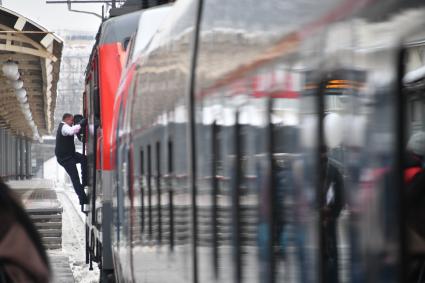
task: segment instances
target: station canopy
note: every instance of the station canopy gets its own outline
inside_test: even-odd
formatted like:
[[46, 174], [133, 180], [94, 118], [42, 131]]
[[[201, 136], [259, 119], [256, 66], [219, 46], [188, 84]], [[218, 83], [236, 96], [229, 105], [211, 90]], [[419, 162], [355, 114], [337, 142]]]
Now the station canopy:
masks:
[[0, 6], [0, 123], [0, 127], [10, 129], [15, 135], [24, 136], [31, 139], [39, 139], [43, 135], [49, 134], [53, 130], [54, 113], [56, 102], [57, 83], [59, 78], [60, 65], [63, 43], [61, 39], [29, 19], [12, 11]]

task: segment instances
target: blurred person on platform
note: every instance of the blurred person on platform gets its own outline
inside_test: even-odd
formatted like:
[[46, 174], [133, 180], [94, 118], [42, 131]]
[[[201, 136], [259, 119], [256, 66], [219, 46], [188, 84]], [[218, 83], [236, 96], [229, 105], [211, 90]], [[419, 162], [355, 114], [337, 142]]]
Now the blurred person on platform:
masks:
[[404, 176], [406, 203], [406, 217], [409, 255], [408, 276], [408, 282], [425, 282], [425, 172], [424, 168], [425, 160], [425, 132], [420, 131], [411, 135], [408, 141], [404, 170]]
[[40, 236], [30, 218], [24, 209], [19, 199], [7, 185], [0, 179], [0, 273], [0, 283], [11, 282], [34, 283], [42, 283], [49, 282], [50, 274], [50, 269], [47, 255]]

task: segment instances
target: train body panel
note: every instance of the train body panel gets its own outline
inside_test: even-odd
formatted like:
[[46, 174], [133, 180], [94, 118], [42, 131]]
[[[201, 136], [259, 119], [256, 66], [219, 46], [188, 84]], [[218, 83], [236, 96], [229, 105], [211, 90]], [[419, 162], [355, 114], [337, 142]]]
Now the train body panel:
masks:
[[90, 200], [87, 221], [90, 236], [88, 249], [91, 255], [91, 260], [98, 262], [100, 267], [103, 281], [113, 270], [111, 232], [111, 226], [113, 219], [112, 200], [114, 175], [111, 159], [111, 136], [113, 132], [112, 123], [115, 98], [125, 58], [125, 49], [132, 34], [136, 30], [140, 12], [130, 14], [114, 18], [106, 21], [101, 25], [95, 46], [91, 55], [86, 74], [86, 91], [87, 103], [84, 112], [89, 119], [87, 143], [88, 168], [90, 181], [88, 193]]
[[405, 134], [403, 126], [411, 131], [423, 128], [424, 122], [407, 120], [403, 112], [413, 113], [414, 109], [404, 109], [406, 103], [417, 103], [420, 87], [403, 84], [406, 69], [413, 70], [421, 65], [413, 59], [417, 46], [423, 46], [424, 6], [418, 1], [352, 1], [340, 0], [283, 2], [276, 0], [261, 2], [249, 0], [231, 0], [221, 3], [211, 0], [178, 0], [169, 15], [149, 40], [123, 76], [115, 102], [110, 141], [113, 173], [111, 179], [113, 254], [117, 278], [121, 282], [397, 282], [405, 280], [408, 242], [405, 233], [402, 172]]
[[128, 128], [129, 111], [124, 111], [132, 106], [127, 104], [127, 100], [134, 96], [135, 91], [139, 91], [135, 86], [140, 78], [137, 75], [137, 70], [140, 66], [138, 55], [147, 46], [159, 25], [167, 16], [171, 8], [170, 4], [161, 6], [145, 10], [141, 13], [138, 31], [133, 37], [130, 43], [127, 53], [127, 65], [124, 71], [117, 93], [115, 101], [113, 123], [114, 131], [111, 137], [112, 150], [111, 155], [114, 161], [115, 172], [114, 179], [113, 209], [114, 213], [113, 230], [113, 247], [114, 261], [117, 268], [116, 277], [120, 280], [127, 282], [133, 280], [133, 267], [131, 263], [134, 239], [138, 237], [133, 234], [138, 234], [141, 227], [139, 221], [134, 221], [135, 218], [139, 219], [137, 215], [141, 210], [134, 207], [140, 208], [139, 194], [135, 193], [132, 184], [130, 180], [122, 177], [129, 173], [133, 169], [127, 153], [130, 149], [128, 146], [128, 141], [131, 134]]
[[[127, 189], [132, 191], [132, 202], [124, 209], [131, 211], [134, 226], [131, 232], [133, 273], [135, 282], [153, 281], [157, 280], [165, 282], [172, 276], [174, 282], [187, 282], [193, 279], [191, 258], [192, 250], [190, 234], [191, 224], [190, 198], [187, 169], [187, 145], [186, 140], [188, 119], [186, 94], [189, 77], [191, 54], [190, 48], [196, 16], [195, 1], [183, 1], [174, 4], [171, 15], [147, 47], [139, 63], [140, 67], [137, 73], [137, 86], [133, 95], [126, 106], [125, 113], [140, 113], [141, 115], [127, 116], [121, 129], [125, 137], [123, 146], [132, 152], [135, 156], [131, 166], [133, 184]], [[157, 87], [175, 75], [182, 79], [166, 84], [160, 91], [144, 88], [144, 82], [154, 79]], [[169, 152], [173, 152], [173, 161], [168, 160]], [[121, 180], [131, 179], [126, 175], [120, 176]], [[168, 63], [167, 69], [157, 68]], [[178, 29], [171, 23], [178, 21]], [[148, 97], [157, 96], [157, 102]], [[130, 151], [124, 151], [124, 160]], [[143, 222], [144, 217], [150, 220]], [[166, 180], [161, 177], [168, 175]], [[170, 49], [172, 43], [175, 48]], [[174, 45], [174, 39], [178, 44]]]
[[107, 138], [103, 139], [102, 147], [98, 153], [102, 153], [102, 163], [97, 165], [97, 169], [102, 170], [111, 170], [112, 166], [109, 154], [111, 145], [110, 143], [111, 129], [110, 124], [112, 124], [113, 111], [112, 111], [115, 98], [115, 94], [117, 90], [121, 73], [122, 63], [120, 58], [124, 57], [121, 43], [114, 43], [103, 45], [99, 47], [99, 77], [100, 85], [99, 84], [101, 116], [100, 119], [102, 122], [102, 135]]

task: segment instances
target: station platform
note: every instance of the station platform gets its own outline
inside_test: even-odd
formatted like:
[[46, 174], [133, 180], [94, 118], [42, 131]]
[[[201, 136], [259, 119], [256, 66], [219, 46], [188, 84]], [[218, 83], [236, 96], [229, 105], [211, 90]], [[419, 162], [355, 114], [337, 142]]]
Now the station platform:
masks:
[[52, 282], [58, 282], [71, 283], [75, 282], [70, 263], [69, 257], [62, 250], [62, 218], [63, 208], [61, 203], [58, 198], [55, 188], [55, 183], [49, 180], [39, 179], [35, 180], [11, 181], [7, 183], [20, 198], [27, 212], [41, 235], [43, 243], [47, 251], [53, 273], [53, 278]]

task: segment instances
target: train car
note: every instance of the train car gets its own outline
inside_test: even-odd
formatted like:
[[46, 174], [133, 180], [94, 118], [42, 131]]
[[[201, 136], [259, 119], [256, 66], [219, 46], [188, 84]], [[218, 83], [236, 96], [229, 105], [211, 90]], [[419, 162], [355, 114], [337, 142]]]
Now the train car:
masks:
[[122, 134], [121, 127], [124, 120], [128, 118], [124, 116], [123, 110], [126, 106], [127, 100], [129, 96], [135, 90], [136, 78], [134, 75], [138, 66], [138, 61], [140, 53], [144, 50], [156, 32], [158, 27], [164, 20], [167, 16], [172, 8], [172, 4], [165, 4], [143, 10], [140, 16], [137, 31], [131, 38], [127, 52], [126, 64], [122, 74], [120, 84], [117, 91], [114, 104], [111, 135], [110, 137], [112, 166], [115, 173], [112, 183], [113, 185], [112, 203], [113, 207], [113, 217], [111, 234], [112, 242], [112, 247], [115, 276], [120, 281], [130, 281], [132, 272], [130, 263], [131, 253], [131, 246], [127, 245], [130, 233], [129, 226], [133, 230], [141, 228], [137, 223], [132, 223], [129, 216], [130, 212], [124, 208], [128, 206], [129, 199], [126, 192], [122, 189], [124, 184], [118, 181], [118, 176], [119, 170], [126, 170], [128, 168], [120, 166], [123, 164], [122, 155], [117, 159], [117, 151], [127, 151], [122, 146], [117, 148], [117, 144], [123, 144], [123, 141], [129, 137]]
[[126, 255], [127, 274], [118, 279], [124, 282], [415, 282], [421, 280], [415, 266], [423, 266], [425, 253], [412, 244], [406, 217], [410, 214], [403, 175], [407, 136], [425, 129], [420, 107], [423, 103], [423, 69], [424, 33], [425, 6], [421, 1], [358, 1], [336, 0], [314, 1], [272, 1], [232, 0], [219, 3], [212, 0], [179, 0], [174, 5], [170, 16], [159, 29], [141, 55], [132, 80], [132, 89], [120, 111], [117, 133], [117, 196], [118, 226], [124, 233], [116, 232]]
[[85, 146], [86, 153], [88, 160], [88, 183], [87, 193], [90, 200], [87, 211], [86, 226], [86, 259], [92, 268], [92, 261], [98, 263], [103, 279], [113, 272], [113, 267], [111, 247], [111, 235], [110, 230], [112, 219], [112, 182], [113, 168], [110, 154], [111, 148], [110, 137], [112, 129], [113, 108], [123, 66], [125, 62], [125, 51], [131, 36], [137, 28], [141, 11], [128, 14], [104, 21], [99, 30], [86, 72], [84, 103], [84, 114], [88, 119], [88, 131]]

